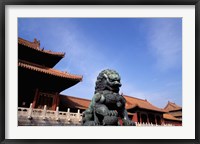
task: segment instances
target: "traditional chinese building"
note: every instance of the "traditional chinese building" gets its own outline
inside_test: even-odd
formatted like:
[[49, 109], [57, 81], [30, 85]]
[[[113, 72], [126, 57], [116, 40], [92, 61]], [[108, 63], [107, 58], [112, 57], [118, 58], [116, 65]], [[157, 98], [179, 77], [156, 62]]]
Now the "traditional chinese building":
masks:
[[167, 114], [170, 114], [176, 118], [181, 120], [182, 118], [182, 107], [179, 106], [172, 102], [168, 101], [168, 102], [164, 109], [169, 113]]
[[82, 80], [82, 76], [80, 76], [57, 70], [53, 68], [65, 55], [65, 53], [55, 52], [50, 51], [40, 47], [40, 41], [36, 40], [35, 38], [33, 42], [31, 42], [21, 38], [18, 38], [18, 95], [18, 107], [29, 107], [32, 102], [32, 108], [43, 108], [45, 104], [49, 110], [56, 110], [56, 108], [61, 103], [59, 93], [64, 90], [68, 88], [73, 86], [78, 83]]
[[166, 111], [163, 109], [157, 107], [151, 104], [149, 101], [137, 98], [124, 95], [124, 96], [126, 100], [126, 108], [128, 112], [130, 118], [134, 121], [140, 123], [148, 123], [160, 125], [164, 122], [163, 115]]
[[[124, 96], [126, 100], [126, 110], [127, 108], [129, 118], [136, 122], [141, 123], [149, 123], [161, 125], [164, 122], [163, 115], [166, 111], [163, 109], [161, 109], [153, 105], [149, 102], [146, 100], [141, 99], [124, 95]], [[61, 109], [66, 110], [64, 109], [70, 108], [70, 112], [71, 110], [75, 112], [78, 110], [79, 110], [82, 112], [87, 109], [90, 103], [90, 100], [86, 99], [69, 96], [60, 95], [61, 100], [62, 98], [60, 105]]]
[[182, 107], [179, 106], [172, 102], [168, 101], [168, 102], [164, 109], [167, 111], [163, 116], [165, 121], [165, 123], [170, 123], [174, 125], [178, 125], [178, 126], [182, 125]]
[[177, 118], [172, 115], [168, 113], [164, 113], [166, 114], [163, 114], [163, 116], [165, 124], [171, 124], [175, 126], [182, 126], [182, 120]]
[[[149, 101], [133, 97], [125, 95], [124, 94], [124, 98], [126, 99], [126, 110], [127, 108], [129, 118], [138, 123], [145, 124], [155, 124], [160, 125], [167, 124], [179, 126], [182, 125], [182, 120], [178, 119], [170, 114], [164, 109], [159, 108], [150, 103]], [[90, 100], [82, 98], [72, 97], [73, 96], [60, 95], [60, 99], [62, 99], [60, 104], [61, 109], [65, 110], [69, 108], [70, 108], [70, 111], [77, 112], [77, 110], [81, 110], [79, 111], [82, 112], [87, 109], [90, 103]]]

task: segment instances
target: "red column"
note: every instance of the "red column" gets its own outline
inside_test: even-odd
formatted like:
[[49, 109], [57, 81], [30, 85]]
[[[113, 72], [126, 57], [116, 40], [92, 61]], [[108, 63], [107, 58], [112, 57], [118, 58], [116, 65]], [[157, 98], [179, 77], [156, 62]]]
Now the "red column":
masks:
[[57, 106], [59, 106], [60, 100], [59, 94], [57, 94]]
[[132, 119], [134, 122], [138, 122], [138, 120], [137, 113], [134, 113]]
[[53, 98], [52, 110], [56, 110], [57, 105], [58, 107], [59, 100], [59, 96], [57, 92], [56, 94]]
[[34, 109], [36, 106], [36, 104], [39, 96], [39, 92], [38, 87], [35, 92], [35, 96], [33, 101], [32, 106]]

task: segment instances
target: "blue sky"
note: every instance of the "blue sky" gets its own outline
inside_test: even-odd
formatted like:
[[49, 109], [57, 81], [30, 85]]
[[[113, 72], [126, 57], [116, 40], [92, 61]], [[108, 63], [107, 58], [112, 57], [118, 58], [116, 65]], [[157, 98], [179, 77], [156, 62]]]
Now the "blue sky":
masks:
[[119, 93], [147, 100], [154, 105], [162, 108], [170, 101], [182, 106], [182, 18], [18, 18], [18, 36], [32, 42], [35, 37], [41, 42], [41, 47], [44, 47], [44, 49], [59, 52], [66, 52], [65, 56], [54, 68], [74, 74], [83, 75], [83, 81], [72, 87], [62, 92], [63, 94], [90, 99], [92, 98], [94, 91], [96, 77], [101, 70], [109, 68], [118, 71], [121, 77], [122, 86]]

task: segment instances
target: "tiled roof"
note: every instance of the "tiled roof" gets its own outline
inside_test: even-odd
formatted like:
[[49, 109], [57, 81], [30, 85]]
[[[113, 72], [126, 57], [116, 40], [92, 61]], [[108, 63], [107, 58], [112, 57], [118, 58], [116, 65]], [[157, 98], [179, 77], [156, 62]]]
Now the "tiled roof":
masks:
[[168, 113], [176, 117], [182, 117], [182, 111], [176, 111], [178, 112], [173, 113], [175, 112], [170, 112]]
[[165, 107], [164, 109], [167, 111], [173, 111], [182, 110], [182, 107], [179, 106], [174, 103], [173, 103], [169, 101], [168, 102], [168, 103]]
[[140, 107], [138, 108], [149, 110], [161, 112], [166, 112], [165, 110], [157, 107], [153, 105], [149, 102], [146, 100], [141, 99], [137, 98], [124, 95], [123, 95], [126, 100], [126, 109], [133, 109], [131, 108]]
[[66, 105], [66, 107], [71, 108], [88, 109], [87, 108], [89, 107], [90, 101], [90, 100], [82, 98], [75, 97], [63, 95], [60, 95], [60, 100], [61, 98], [62, 103]]
[[64, 72], [54, 69], [39, 65], [28, 62], [27, 61], [19, 60], [18, 65], [20, 67], [21, 67], [32, 70], [43, 73], [56, 76], [64, 78], [77, 80], [80, 81], [82, 80], [82, 76], [74, 75], [75, 74], [70, 74], [66, 72]]
[[52, 54], [50, 55], [55, 55], [59, 56], [64, 57], [65, 53], [57, 52], [53, 52], [49, 50], [45, 50], [42, 48], [40, 48], [40, 42], [35, 39], [34, 38], [34, 42], [31, 42], [21, 38], [18, 38], [18, 44], [20, 44], [33, 49], [39, 51], [43, 53]]
[[[129, 109], [134, 108], [138, 106], [139, 108], [155, 111], [162, 112], [166, 112], [165, 110], [158, 108], [155, 106], [154, 106], [151, 104], [146, 100], [144, 100], [128, 96], [124, 96], [126, 100], [126, 109]], [[75, 97], [67, 96], [62, 95], [62, 98], [68, 106], [74, 108], [78, 108], [87, 109], [89, 105], [91, 100], [80, 98]]]
[[173, 115], [165, 113], [164, 115], [163, 113], [163, 118], [169, 120], [182, 121], [182, 120], [175, 118]]

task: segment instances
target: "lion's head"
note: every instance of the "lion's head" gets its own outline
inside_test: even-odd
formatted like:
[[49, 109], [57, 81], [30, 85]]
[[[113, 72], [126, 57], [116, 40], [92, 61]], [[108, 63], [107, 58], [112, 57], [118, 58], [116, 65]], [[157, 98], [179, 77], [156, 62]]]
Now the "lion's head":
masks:
[[95, 93], [100, 92], [98, 91], [108, 90], [118, 93], [119, 91], [119, 87], [121, 87], [120, 79], [121, 79], [119, 74], [114, 70], [107, 69], [102, 71], [101, 71], [98, 76], [97, 79], [95, 89]]

